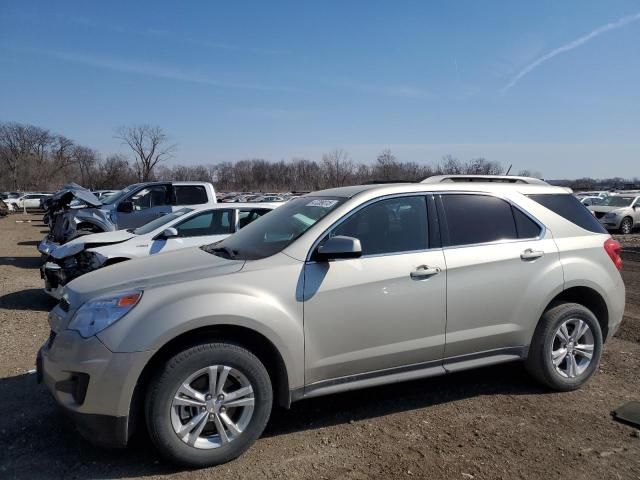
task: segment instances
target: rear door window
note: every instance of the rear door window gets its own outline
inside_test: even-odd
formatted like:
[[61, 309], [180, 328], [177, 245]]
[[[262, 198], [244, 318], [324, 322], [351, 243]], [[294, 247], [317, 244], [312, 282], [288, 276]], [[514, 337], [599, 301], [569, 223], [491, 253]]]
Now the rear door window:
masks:
[[591, 232], [598, 233], [607, 233], [606, 229], [603, 227], [593, 215], [577, 198], [570, 194], [539, 194], [535, 195], [528, 195], [531, 199], [576, 225]]
[[469, 194], [448, 194], [441, 197], [448, 227], [448, 246], [472, 245], [519, 238], [516, 225], [510, 204], [504, 200], [492, 196]]
[[243, 228], [249, 224], [262, 216], [267, 213], [271, 211], [270, 209], [259, 209], [240, 209], [238, 212], [238, 227], [239, 229]]
[[516, 224], [517, 234], [518, 232], [518, 238], [522, 239], [526, 239], [537, 238], [542, 232], [542, 228], [528, 216], [520, 210], [512, 206], [512, 210]]
[[176, 205], [191, 205], [204, 204], [208, 202], [206, 190], [204, 186], [198, 185], [175, 185]]
[[166, 185], [157, 185], [151, 187], [145, 188], [137, 192], [129, 198], [132, 203], [134, 211], [138, 211], [160, 206], [169, 205], [168, 192]]

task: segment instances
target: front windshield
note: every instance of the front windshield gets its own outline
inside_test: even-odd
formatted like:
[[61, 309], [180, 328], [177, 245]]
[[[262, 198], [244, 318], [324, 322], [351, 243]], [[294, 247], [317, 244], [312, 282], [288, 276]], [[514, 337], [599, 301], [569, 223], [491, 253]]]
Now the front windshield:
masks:
[[184, 208], [177, 211], [160, 217], [132, 231], [137, 235], [143, 235], [149, 233], [170, 222], [194, 210], [189, 208]]
[[281, 251], [292, 243], [331, 211], [344, 202], [346, 198], [334, 197], [301, 197], [291, 201], [248, 225], [238, 232], [222, 241], [202, 247], [207, 252], [227, 258], [247, 260], [254, 260], [268, 257]]
[[133, 190], [138, 186], [138, 184], [134, 184], [114, 194], [107, 197], [102, 200], [101, 201], [102, 204], [112, 204], [116, 202], [122, 198]]
[[620, 207], [627, 207], [631, 205], [635, 197], [610, 196], [609, 196], [600, 204], [601, 206]]

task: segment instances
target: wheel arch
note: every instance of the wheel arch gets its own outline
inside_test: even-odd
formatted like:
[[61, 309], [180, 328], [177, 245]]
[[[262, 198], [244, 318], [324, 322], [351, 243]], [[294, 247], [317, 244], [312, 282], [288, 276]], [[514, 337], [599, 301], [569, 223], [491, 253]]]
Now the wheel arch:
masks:
[[544, 310], [545, 312], [554, 306], [563, 303], [576, 303], [582, 305], [590, 310], [595, 315], [602, 330], [603, 340], [608, 340], [609, 320], [609, 309], [604, 298], [599, 292], [592, 288], [585, 286], [574, 286], [562, 291], [551, 300]]
[[99, 223], [86, 220], [83, 220], [76, 225], [76, 230], [90, 230], [95, 233], [100, 233], [108, 231]]
[[290, 408], [291, 400], [287, 368], [283, 358], [275, 345], [261, 333], [246, 327], [228, 324], [222, 324], [196, 328], [182, 333], [164, 344], [150, 359], [142, 370], [135, 387], [129, 411], [129, 429], [130, 434], [134, 432], [144, 424], [144, 399], [148, 384], [155, 370], [173, 355], [195, 344], [211, 341], [224, 341], [236, 344], [248, 349], [252, 353], [257, 356], [264, 365], [272, 382], [275, 404], [285, 408]]

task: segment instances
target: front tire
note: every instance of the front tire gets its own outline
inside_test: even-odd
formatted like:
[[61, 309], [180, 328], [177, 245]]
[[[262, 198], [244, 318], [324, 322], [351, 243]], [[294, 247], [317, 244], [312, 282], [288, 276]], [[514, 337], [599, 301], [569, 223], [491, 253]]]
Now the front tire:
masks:
[[620, 227], [620, 233], [627, 235], [627, 234], [631, 234], [633, 230], [633, 220], [629, 217], [625, 217], [622, 221]]
[[269, 376], [264, 366], [257, 357], [243, 347], [228, 343], [207, 343], [191, 347], [170, 358], [151, 380], [146, 399], [146, 420], [151, 439], [162, 455], [171, 461], [185, 466], [198, 468], [222, 464], [238, 457], [252, 445], [262, 433], [270, 416], [273, 400], [273, 393]]
[[530, 347], [528, 357], [525, 363], [527, 369], [532, 376], [541, 383], [552, 389], [560, 391], [571, 391], [579, 388], [587, 382], [595, 372], [598, 366], [602, 350], [603, 340], [601, 329], [597, 319], [591, 311], [582, 305], [574, 303], [564, 303], [552, 307], [544, 313], [535, 331]]

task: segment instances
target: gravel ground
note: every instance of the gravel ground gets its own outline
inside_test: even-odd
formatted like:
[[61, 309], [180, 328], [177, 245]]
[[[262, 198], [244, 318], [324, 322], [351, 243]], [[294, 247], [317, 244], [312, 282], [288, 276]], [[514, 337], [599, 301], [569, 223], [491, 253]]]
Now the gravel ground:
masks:
[[119, 478], [181, 478], [251, 479], [262, 478], [343, 479], [391, 478], [468, 479], [545, 479], [569, 476], [572, 480], [601, 478], [640, 479], [640, 438], [633, 428], [612, 421], [610, 412], [624, 402], [640, 397], [640, 263], [627, 258], [624, 272], [628, 295], [627, 316], [618, 336], [607, 343], [599, 372], [583, 390], [564, 394], [552, 393], [537, 386], [516, 363], [437, 378], [315, 399], [294, 404], [290, 411], [275, 410], [264, 436], [241, 458], [224, 466], [198, 471], [178, 470], [160, 460], [142, 433], [127, 450], [107, 450], [94, 447], [79, 437], [71, 423], [61, 413], [48, 394], [27, 371], [33, 368], [36, 351], [48, 336], [46, 316], [53, 303], [42, 293], [38, 270], [39, 260], [35, 246], [46, 230], [37, 216], [28, 216], [32, 223], [16, 223], [23, 215], [0, 219], [0, 405], [4, 414], [0, 418], [0, 478], [50, 479]]

